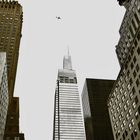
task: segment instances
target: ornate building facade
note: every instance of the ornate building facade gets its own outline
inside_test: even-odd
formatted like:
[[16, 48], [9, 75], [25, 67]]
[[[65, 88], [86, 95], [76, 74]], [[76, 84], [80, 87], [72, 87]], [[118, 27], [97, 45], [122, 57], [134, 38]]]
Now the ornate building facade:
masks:
[[116, 140], [140, 140], [140, 1], [138, 0], [118, 0], [120, 5], [123, 5], [126, 9], [126, 11], [119, 31], [120, 35], [120, 39], [117, 46], [116, 47], [116, 51], [121, 68], [120, 72], [114, 85], [108, 100], [108, 108], [110, 116], [114, 138]]
[[[0, 52], [6, 52], [7, 66], [8, 85], [9, 103], [7, 118], [5, 130], [4, 140], [15, 140], [17, 137], [18, 134], [19, 136], [18, 140], [19, 138], [20, 140], [19, 127], [19, 99], [16, 97], [14, 97], [14, 87], [15, 83], [17, 66], [19, 53], [20, 40], [21, 38], [22, 20], [23, 16], [22, 7], [17, 1], [11, 0], [0, 0]], [[15, 139], [14, 137], [15, 134]]]

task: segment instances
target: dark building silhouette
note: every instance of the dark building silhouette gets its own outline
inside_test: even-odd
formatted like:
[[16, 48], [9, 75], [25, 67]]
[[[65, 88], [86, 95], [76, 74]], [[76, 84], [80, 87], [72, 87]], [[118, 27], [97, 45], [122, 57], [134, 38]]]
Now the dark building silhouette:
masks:
[[112, 131], [109, 117], [107, 104], [107, 100], [111, 90], [114, 83], [114, 80], [93, 79], [91, 79], [87, 78], [85, 82], [84, 87], [82, 93], [82, 100], [84, 117], [85, 125], [86, 136], [87, 140], [113, 140], [113, 135]]
[[117, 46], [116, 47], [116, 51], [117, 55], [120, 65], [121, 69], [109, 97], [108, 102], [108, 108], [112, 127], [114, 138], [116, 140], [140, 140], [140, 1], [138, 0], [118, 0], [120, 5], [125, 6], [126, 10], [121, 26], [119, 31], [120, 35], [120, 38]]
[[80, 98], [78, 90], [76, 74], [75, 70], [72, 69], [71, 57], [68, 53], [68, 55], [64, 57], [63, 64], [63, 69], [59, 69], [58, 73], [58, 77], [57, 80], [58, 80], [55, 93], [55, 99], [54, 118], [54, 123], [53, 140], [86, 140], [85, 132], [84, 127], [84, 122], [81, 109]]
[[22, 7], [17, 1], [11, 0], [0, 0], [0, 52], [6, 52], [7, 66], [8, 85], [9, 103], [7, 118], [5, 130], [4, 140], [12, 140], [15, 134], [15, 139], [17, 138], [18, 140], [19, 130], [19, 100], [17, 97], [13, 97], [14, 93], [14, 88], [16, 76], [17, 65], [19, 53], [20, 39], [21, 38], [22, 20], [23, 15], [22, 11]]

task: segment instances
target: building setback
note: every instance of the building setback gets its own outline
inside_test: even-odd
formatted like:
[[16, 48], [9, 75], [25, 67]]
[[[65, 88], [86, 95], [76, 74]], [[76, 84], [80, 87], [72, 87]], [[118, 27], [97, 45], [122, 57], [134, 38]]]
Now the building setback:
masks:
[[55, 94], [55, 100], [54, 119], [54, 131], [53, 140], [86, 140], [85, 132], [84, 127], [84, 123], [81, 108], [80, 99], [78, 91], [77, 80], [75, 71], [72, 69], [71, 58], [68, 53], [68, 55], [64, 57], [63, 64], [63, 69], [59, 69], [58, 73], [57, 84]]
[[2, 53], [1, 51], [0, 56], [0, 140], [3, 140], [4, 133], [6, 121], [7, 114], [8, 108], [9, 97], [8, 94], [8, 87], [7, 74], [7, 70], [6, 57], [6, 53]]
[[[14, 93], [14, 88], [16, 76], [17, 65], [19, 53], [19, 49], [21, 36], [22, 22], [23, 22], [22, 19], [23, 16], [22, 7], [17, 1], [11, 0], [0, 0], [0, 52], [6, 52], [7, 63], [7, 67], [8, 85], [9, 102], [8, 111], [6, 125], [5, 129], [4, 140], [13, 139], [14, 134], [15, 136], [15, 140], [17, 137], [18, 134], [19, 136], [19, 111], [15, 110], [20, 107], [18, 103], [15, 104], [18, 106], [16, 106], [12, 104], [19, 101], [14, 101], [18, 98], [13, 97]], [[16, 112], [17, 114], [15, 115], [14, 113]], [[10, 136], [11, 134], [11, 138]]]
[[125, 6], [126, 10], [120, 29], [119, 34], [120, 32], [120, 39], [117, 46], [116, 47], [116, 51], [121, 68], [120, 72], [114, 85], [108, 100], [108, 107], [114, 138], [116, 140], [140, 140], [140, 1], [138, 0], [118, 0], [120, 5], [121, 5]]
[[87, 140], [113, 140], [113, 135], [112, 131], [109, 117], [107, 104], [107, 100], [111, 90], [114, 83], [114, 80], [95, 79], [91, 79], [87, 78], [85, 82], [84, 87], [82, 93], [82, 102], [84, 115], [85, 127], [86, 134]]

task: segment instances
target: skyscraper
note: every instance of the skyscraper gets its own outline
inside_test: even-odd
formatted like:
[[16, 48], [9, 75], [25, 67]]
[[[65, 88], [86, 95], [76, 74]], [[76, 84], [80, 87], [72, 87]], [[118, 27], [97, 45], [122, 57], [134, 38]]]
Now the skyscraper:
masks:
[[6, 121], [7, 114], [8, 108], [9, 97], [8, 94], [8, 87], [7, 74], [7, 70], [6, 57], [6, 53], [2, 53], [1, 51], [0, 56], [0, 140], [3, 140], [4, 133]]
[[59, 69], [58, 72], [57, 84], [55, 92], [55, 100], [54, 119], [54, 131], [53, 140], [86, 140], [85, 132], [84, 127], [84, 123], [81, 109], [80, 98], [79, 96], [77, 82], [76, 73], [72, 68], [71, 57], [68, 53], [68, 55], [64, 57], [63, 62], [63, 69]]
[[18, 138], [17, 135], [19, 135], [19, 109], [18, 111], [19, 105], [19, 99], [15, 97], [13, 97], [14, 93], [14, 87], [15, 83], [17, 66], [19, 51], [20, 42], [22, 25], [22, 19], [23, 15], [22, 11], [22, 7], [17, 1], [11, 0], [0, 0], [0, 52], [6, 52], [7, 64], [7, 68], [8, 84], [9, 104], [7, 118], [6, 125], [5, 129], [4, 140], [11, 139], [16, 139], [16, 138], [20, 139], [20, 135]]
[[120, 39], [117, 46], [116, 47], [116, 51], [121, 68], [119, 74], [111, 92], [108, 101], [108, 107], [114, 138], [116, 140], [140, 140], [140, 1], [138, 0], [118, 0], [120, 5], [121, 5], [125, 6], [126, 10], [121, 26], [119, 31], [120, 33]]
[[8, 79], [9, 97], [10, 101], [13, 96], [14, 91], [14, 87], [16, 75], [17, 65], [19, 53], [20, 40], [21, 36], [22, 20], [23, 13], [22, 12], [22, 6], [16, 1], [0, 0], [0, 52], [6, 52], [7, 63]]
[[87, 78], [86, 79], [82, 93], [82, 100], [84, 116], [85, 127], [86, 135], [87, 140], [113, 140], [113, 135], [110, 122], [108, 110], [107, 104], [107, 100], [114, 83], [114, 80], [99, 79], [95, 79]]

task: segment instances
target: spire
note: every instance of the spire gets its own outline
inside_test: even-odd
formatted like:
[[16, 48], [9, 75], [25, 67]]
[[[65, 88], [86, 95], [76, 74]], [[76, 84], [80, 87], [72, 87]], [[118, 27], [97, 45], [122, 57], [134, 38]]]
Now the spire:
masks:
[[72, 66], [71, 57], [69, 51], [69, 46], [68, 49], [68, 55], [65, 55], [63, 59], [63, 69], [65, 69], [72, 70]]

